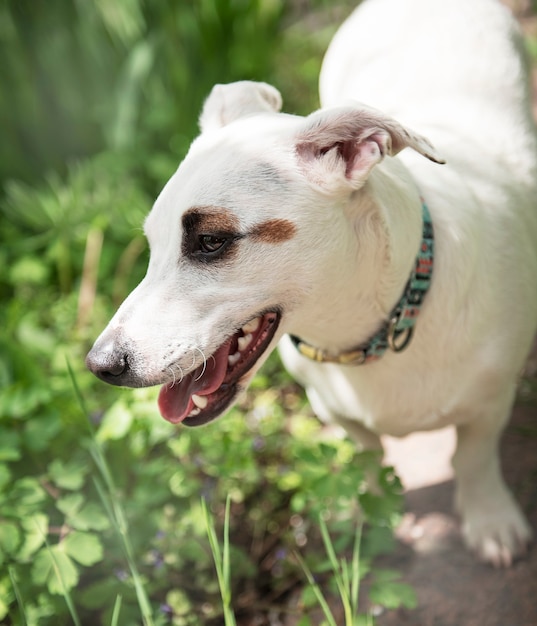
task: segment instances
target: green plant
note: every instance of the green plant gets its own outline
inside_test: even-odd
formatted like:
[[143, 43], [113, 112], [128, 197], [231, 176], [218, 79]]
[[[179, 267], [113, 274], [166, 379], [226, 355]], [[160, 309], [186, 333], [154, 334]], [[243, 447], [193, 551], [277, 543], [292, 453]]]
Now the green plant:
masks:
[[[188, 619], [217, 619], [223, 606], [213, 573], [212, 552], [203, 528], [204, 512], [199, 503], [200, 491], [231, 539], [226, 550], [226, 583], [238, 603], [233, 607], [241, 616], [251, 604], [245, 599], [262, 598], [263, 589], [279, 590], [282, 599], [300, 582], [300, 572], [290, 555], [298, 547], [309, 547], [306, 557], [314, 570], [323, 564], [314, 544], [317, 504], [330, 508], [340, 551], [349, 543], [358, 510], [351, 483], [363, 474], [363, 461], [369, 467], [374, 459], [357, 455], [348, 441], [323, 441], [321, 428], [303, 411], [307, 408], [297, 388], [287, 381], [279, 391], [264, 387], [268, 382], [281, 377], [274, 360], [248, 403], [234, 410], [214, 428], [180, 432], [154, 416], [154, 392], [145, 389], [122, 395], [102, 417], [93, 437], [89, 432], [85, 416], [70, 423], [70, 435], [59, 449], [71, 448], [71, 454], [61, 459], [51, 459], [52, 445], [33, 452], [34, 470], [15, 462], [25, 456], [27, 441], [24, 428], [19, 439], [11, 437], [12, 462], [3, 462], [0, 467], [12, 481], [10, 488], [1, 490], [3, 534], [3, 558], [15, 587], [4, 580], [10, 605], [20, 597], [28, 623], [62, 623], [62, 616], [77, 614], [81, 622], [109, 623], [114, 612], [119, 625], [139, 613], [151, 624], [150, 615], [172, 613], [177, 623], [190, 623]], [[373, 507], [371, 515], [382, 527], [392, 524], [399, 504], [398, 483], [387, 481], [393, 499], [382, 515]], [[322, 477], [335, 471], [338, 478], [327, 485]], [[221, 504], [229, 496], [227, 517]], [[295, 475], [295, 466], [304, 471], [303, 478]], [[319, 463], [326, 463], [324, 471], [319, 471]], [[287, 405], [276, 404], [286, 397]]]
[[17, 177], [26, 180], [50, 168], [63, 173], [66, 161], [108, 150], [121, 153], [153, 192], [170, 175], [195, 134], [200, 106], [213, 84], [246, 78], [267, 80], [271, 75], [272, 51], [280, 35], [284, 3], [280, 0], [229, 0], [165, 3], [136, 0], [101, 0], [93, 2], [50, 0], [45, 7], [28, 0], [7, 0], [0, 5], [0, 53], [4, 60], [0, 88], [9, 98], [0, 100], [0, 117], [6, 121], [4, 141], [0, 145], [0, 180]]
[[[362, 526], [358, 526], [355, 536], [352, 557], [350, 563], [344, 558], [338, 559], [331, 539], [322, 516], [319, 520], [325, 549], [329, 558], [331, 568], [338, 591], [344, 610], [345, 626], [358, 626], [358, 620], [365, 624], [371, 624], [369, 617], [365, 616], [366, 622], [358, 613], [358, 598], [360, 583], [362, 576], [360, 569], [360, 545]], [[299, 555], [296, 555], [307, 577], [309, 585], [321, 607], [330, 626], [337, 626], [337, 622], [323, 593], [313, 574], [305, 562]]]
[[214, 521], [208, 510], [204, 500], [202, 500], [202, 508], [208, 537], [215, 564], [223, 607], [225, 626], [236, 626], [236, 623], [232, 608], [231, 599], [231, 583], [230, 560], [229, 534], [230, 512], [230, 499], [228, 496], [226, 503], [223, 532], [224, 538], [224, 544], [221, 551], [216, 532]]
[[[274, 354], [254, 382], [247, 398], [224, 418], [206, 429], [189, 430], [172, 426], [157, 416], [155, 389], [123, 390], [104, 387], [84, 370], [84, 353], [118, 304], [142, 277], [147, 263], [141, 225], [152, 200], [195, 136], [199, 106], [213, 83], [249, 77], [281, 83], [290, 94], [288, 110], [306, 112], [314, 105], [314, 84], [322, 43], [309, 35], [300, 15], [288, 12], [288, 4], [275, 0], [170, 3], [104, 0], [95, 3], [54, 0], [44, 9], [27, 0], [7, 1], [0, 6], [0, 48], [5, 64], [0, 83], [13, 102], [0, 101], [0, 113], [9, 126], [0, 154], [2, 228], [0, 232], [0, 370], [0, 620], [15, 626], [90, 624], [210, 625], [250, 618], [253, 611], [286, 610], [289, 599], [305, 584], [303, 572], [293, 555], [297, 550], [322, 587], [329, 589], [332, 569], [323, 552], [317, 519], [325, 516], [339, 560], [351, 549], [356, 527], [365, 523], [360, 554], [360, 573], [373, 553], [389, 547], [389, 528], [395, 523], [401, 502], [400, 486], [390, 470], [380, 470], [375, 455], [357, 454], [349, 440], [330, 439], [312, 416], [302, 391], [287, 377]], [[290, 56], [295, 48], [304, 74], [295, 82], [278, 55]], [[223, 588], [214, 572], [215, 538], [223, 533], [225, 541], [219, 566]], [[369, 494], [364, 476], [379, 472], [380, 495]], [[306, 621], [308, 605], [301, 606]]]

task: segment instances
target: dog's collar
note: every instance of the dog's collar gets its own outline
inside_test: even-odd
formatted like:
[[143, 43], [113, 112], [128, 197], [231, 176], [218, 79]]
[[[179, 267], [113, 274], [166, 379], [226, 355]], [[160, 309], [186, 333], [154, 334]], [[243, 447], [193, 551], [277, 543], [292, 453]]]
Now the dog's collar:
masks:
[[378, 360], [389, 348], [394, 352], [400, 352], [408, 346], [412, 338], [416, 321], [426, 294], [429, 288], [432, 275], [434, 254], [434, 235], [431, 217], [427, 206], [422, 199], [423, 227], [422, 239], [414, 268], [407, 283], [402, 296], [392, 311], [389, 318], [368, 342], [356, 348], [334, 355], [324, 350], [311, 345], [294, 335], [290, 335], [291, 340], [301, 355], [318, 362], [335, 363], [343, 365], [359, 365]]

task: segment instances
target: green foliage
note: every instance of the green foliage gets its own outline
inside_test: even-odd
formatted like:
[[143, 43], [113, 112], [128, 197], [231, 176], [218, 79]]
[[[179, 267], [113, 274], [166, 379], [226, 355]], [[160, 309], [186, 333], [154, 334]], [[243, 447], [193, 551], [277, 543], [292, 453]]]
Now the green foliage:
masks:
[[[0, 464], [2, 489], [0, 539], [2, 557], [17, 580], [18, 593], [23, 599], [28, 623], [60, 624], [72, 614], [59, 600], [69, 598], [82, 622], [108, 623], [111, 608], [121, 596], [118, 624], [129, 623], [127, 616], [136, 614], [140, 593], [144, 594], [147, 615], [154, 620], [173, 613], [176, 623], [218, 622], [222, 605], [206, 531], [207, 515], [198, 499], [201, 493], [218, 524], [228, 525], [230, 541], [226, 549], [226, 581], [233, 599], [247, 593], [256, 598], [267, 585], [286, 592], [302, 578], [292, 552], [300, 549], [312, 569], [325, 576], [331, 567], [316, 547], [316, 517], [321, 510], [338, 536], [333, 548], [344, 552], [352, 543], [356, 526], [371, 514], [359, 508], [357, 492], [367, 493], [363, 477], [365, 471], [379, 470], [373, 457], [356, 453], [348, 440], [327, 441], [319, 424], [310, 417], [299, 390], [288, 382], [284, 390], [258, 389], [251, 399], [212, 427], [196, 430], [177, 429], [155, 416], [154, 390], [138, 390], [126, 393], [104, 413], [93, 436], [78, 409], [61, 456], [54, 459], [49, 449], [29, 452], [22, 437], [19, 443], [20, 459], [27, 459], [23, 467], [16, 458]], [[393, 524], [400, 502], [400, 485], [387, 481], [383, 487], [389, 506], [372, 516], [374, 523], [386, 528]], [[131, 414], [128, 430], [123, 427], [124, 412]], [[229, 498], [231, 517], [225, 515], [225, 497]], [[328, 490], [321, 477], [332, 476]]]
[[394, 609], [403, 606], [410, 609], [417, 607], [417, 600], [414, 590], [407, 585], [399, 581], [400, 573], [393, 570], [376, 570], [374, 574], [374, 580], [370, 592], [370, 598], [372, 602], [380, 606], [383, 606], [389, 609]]
[[272, 47], [277, 45], [284, 6], [283, 0], [200, 0], [196, 2], [143, 2], [139, 0], [99, 0], [84, 2], [49, 0], [46, 5], [28, 0], [7, 0], [0, 4], [0, 54], [4, 62], [0, 80], [0, 93], [7, 95], [0, 102], [0, 119], [5, 120], [7, 134], [0, 146], [0, 161], [4, 175], [26, 179], [49, 167], [62, 171], [66, 160], [73, 156], [82, 157], [107, 149], [120, 150], [152, 185], [168, 176], [194, 136], [200, 106], [212, 84], [240, 79], [267, 79], [271, 73]]
[[[130, 624], [222, 624], [224, 606], [246, 619], [268, 596], [281, 608], [305, 576], [294, 555], [298, 553], [323, 586], [330, 587], [335, 558], [327, 558], [319, 531], [319, 515], [330, 529], [334, 554], [352, 553], [356, 528], [363, 528], [358, 575], [370, 572], [372, 555], [389, 548], [389, 533], [401, 506], [400, 485], [390, 470], [380, 470], [376, 456], [358, 453], [346, 439], [330, 439], [312, 416], [302, 393], [272, 356], [245, 401], [220, 421], [202, 430], [170, 426], [157, 415], [155, 389], [123, 390], [107, 387], [85, 372], [83, 356], [116, 307], [142, 277], [148, 260], [141, 225], [156, 193], [184, 155], [194, 134], [200, 105], [214, 83], [246, 78], [273, 81], [289, 94], [289, 110], [305, 113], [315, 105], [315, 86], [322, 50], [334, 25], [326, 7], [314, 12], [315, 34], [293, 5], [279, 0], [229, 0], [167, 3], [136, 0], [52, 1], [8, 0], [0, 4], [0, 51], [3, 61], [0, 83], [1, 146], [0, 313], [0, 620], [13, 625]], [[227, 536], [222, 563], [228, 595], [223, 602], [214, 567], [215, 536]], [[393, 605], [399, 592], [396, 579], [379, 580], [376, 592], [386, 594], [382, 602]], [[379, 491], [370, 494], [365, 476], [375, 476]], [[298, 76], [286, 61], [291, 55], [297, 59]], [[207, 519], [213, 520], [215, 535], [206, 531]]]

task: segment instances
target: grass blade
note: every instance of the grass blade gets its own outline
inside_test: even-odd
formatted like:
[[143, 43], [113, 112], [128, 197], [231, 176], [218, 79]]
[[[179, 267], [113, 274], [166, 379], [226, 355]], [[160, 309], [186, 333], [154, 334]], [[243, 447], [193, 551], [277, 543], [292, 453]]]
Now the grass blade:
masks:
[[349, 575], [348, 566], [345, 560], [338, 561], [325, 521], [320, 516], [319, 522], [324, 545], [331, 564], [338, 591], [344, 608], [345, 622], [347, 626], [352, 626], [353, 620], [353, 615], [352, 608], [349, 596]]
[[[121, 504], [117, 489], [103, 451], [95, 435], [83, 397], [78, 386], [74, 372], [68, 360], [67, 365], [75, 393], [85, 418], [90, 434], [90, 438], [88, 448], [103, 481], [104, 485], [94, 478], [94, 483], [104, 507], [113, 525], [121, 540], [122, 545], [131, 574], [144, 626], [154, 626], [154, 622], [150, 603], [140, 574], [135, 561], [135, 553], [129, 536], [127, 519]], [[116, 599], [114, 610], [122, 603]]]
[[82, 413], [86, 419], [84, 421], [88, 429], [90, 434], [93, 438], [95, 434], [93, 426], [89, 417], [89, 411], [88, 411], [82, 394], [78, 385], [74, 371], [68, 358], [66, 358], [66, 363], [69, 375], [73, 388], [76, 397], [81, 409]]
[[13, 567], [9, 565], [8, 569], [9, 577], [10, 577], [13, 588], [21, 616], [21, 622], [23, 626], [27, 626], [28, 622], [27, 616], [24, 608], [24, 604], [16, 578], [16, 574]]
[[111, 622], [111, 626], [118, 626], [119, 615], [120, 613], [122, 601], [122, 596], [118, 594], [115, 601]]
[[206, 529], [212, 553], [218, 580], [223, 607], [225, 626], [236, 626], [236, 622], [231, 603], [230, 565], [229, 534], [230, 506], [230, 497], [228, 496], [226, 502], [224, 525], [224, 546], [222, 552], [217, 538], [214, 521], [209, 511], [206, 503], [204, 499], [201, 500], [203, 514], [205, 519]]
[[313, 591], [329, 625], [330, 626], [338, 626], [332, 613], [327, 601], [318, 584], [315, 580], [311, 571], [298, 552], [294, 552], [295, 558], [296, 558], [305, 574], [309, 584]]
[[326, 523], [322, 517], [319, 517], [319, 523], [324, 545], [331, 564], [332, 568], [334, 572], [339, 572], [339, 563], [331, 540], [327, 528]]
[[[113, 526], [120, 538], [127, 562], [132, 578], [134, 585], [139, 608], [142, 615], [143, 622], [145, 626], [154, 626], [154, 621], [152, 615], [151, 606], [144, 587], [142, 579], [135, 561], [134, 552], [130, 539], [125, 515], [117, 497], [114, 497], [115, 489], [107, 493], [102, 483], [98, 480], [94, 478], [94, 483], [106, 511]], [[92, 445], [92, 455], [97, 455], [99, 454]], [[106, 465], [105, 472], [109, 472]], [[96, 448], [99, 445], [93, 442]], [[103, 475], [103, 477], [106, 483], [106, 479]]]
[[[325, 522], [320, 517], [319, 524], [326, 552], [329, 559], [333, 575], [343, 607], [346, 626], [353, 626], [358, 618], [358, 601], [360, 585], [360, 550], [362, 526], [358, 526], [355, 536], [352, 555], [350, 563], [345, 559], [338, 559], [333, 544]], [[299, 554], [294, 553], [306, 576], [308, 581], [330, 625], [335, 626], [335, 620], [327, 602], [320, 588], [308, 567]]]
[[[223, 541], [224, 539], [223, 552], [223, 574], [225, 587], [230, 595], [231, 586], [230, 571], [230, 548], [229, 537], [230, 515], [230, 508], [231, 500], [229, 494], [227, 494], [224, 523], [224, 534]], [[231, 597], [228, 597], [228, 603], [231, 604]]]
[[350, 596], [353, 613], [356, 616], [358, 612], [358, 603], [361, 578], [360, 565], [360, 555], [362, 532], [362, 525], [359, 524], [356, 531], [351, 566], [352, 570], [351, 579], [351, 596]]

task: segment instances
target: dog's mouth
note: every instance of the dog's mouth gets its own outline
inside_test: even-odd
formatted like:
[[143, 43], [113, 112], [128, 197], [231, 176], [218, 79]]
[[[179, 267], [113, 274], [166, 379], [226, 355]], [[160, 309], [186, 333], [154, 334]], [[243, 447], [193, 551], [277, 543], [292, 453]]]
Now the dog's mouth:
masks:
[[158, 400], [159, 410], [164, 418], [173, 423], [182, 423], [189, 426], [198, 426], [213, 420], [228, 408], [238, 393], [246, 386], [244, 378], [267, 348], [274, 336], [282, 315], [276, 311], [270, 311], [252, 319], [221, 345], [205, 363], [186, 375], [179, 381], [164, 385], [161, 389]]

